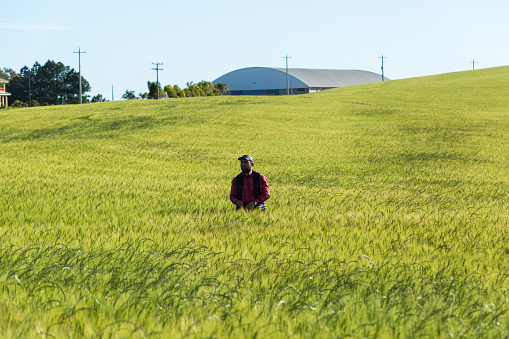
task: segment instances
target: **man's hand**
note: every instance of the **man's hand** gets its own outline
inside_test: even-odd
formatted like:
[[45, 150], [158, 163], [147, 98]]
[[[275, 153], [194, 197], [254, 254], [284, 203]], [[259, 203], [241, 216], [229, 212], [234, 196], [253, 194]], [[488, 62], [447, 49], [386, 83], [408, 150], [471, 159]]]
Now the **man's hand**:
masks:
[[238, 207], [243, 207], [243, 203], [242, 200], [237, 199], [235, 203]]
[[246, 205], [246, 209], [251, 210], [253, 210], [256, 206], [254, 201], [250, 202], [250, 203]]

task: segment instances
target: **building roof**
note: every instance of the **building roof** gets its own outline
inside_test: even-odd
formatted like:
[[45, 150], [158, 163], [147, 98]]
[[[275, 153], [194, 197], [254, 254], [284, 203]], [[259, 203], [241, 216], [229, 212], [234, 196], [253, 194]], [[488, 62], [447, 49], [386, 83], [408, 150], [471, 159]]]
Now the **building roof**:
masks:
[[[293, 68], [288, 68], [289, 87], [294, 88], [332, 88], [376, 82], [382, 81], [381, 75], [372, 72], [360, 70], [315, 69]], [[286, 88], [286, 68], [249, 67], [236, 70], [228, 73], [220, 77], [213, 81], [214, 85], [220, 82], [226, 83], [230, 91], [241, 90], [274, 89], [281, 89]]]
[[[296, 68], [290, 69], [289, 67], [288, 73], [304, 82], [312, 88], [319, 87], [340, 87], [381, 81], [381, 75], [372, 72], [360, 70], [347, 70], [325, 69], [310, 69]], [[280, 71], [286, 73], [285, 68], [275, 68]]]

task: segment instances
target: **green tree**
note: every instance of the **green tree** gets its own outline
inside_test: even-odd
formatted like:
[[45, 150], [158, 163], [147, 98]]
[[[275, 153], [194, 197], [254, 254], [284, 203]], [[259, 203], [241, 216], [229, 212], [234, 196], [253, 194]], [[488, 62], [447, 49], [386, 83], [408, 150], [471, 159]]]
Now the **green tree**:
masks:
[[[210, 82], [206, 81], [202, 81], [197, 84], [191, 81], [186, 84], [188, 86], [182, 90], [176, 85], [172, 86], [168, 85], [164, 87], [164, 91], [168, 97], [172, 98], [189, 97], [208, 96], [221, 95], [228, 92], [228, 88], [226, 84], [222, 83], [215, 85]], [[152, 92], [150, 93], [155, 93], [155, 83], [149, 82], [149, 88]], [[151, 90], [151, 86], [153, 86]]]
[[5, 80], [9, 80], [18, 73], [15, 72], [15, 71], [9, 68], [5, 68], [5, 66], [2, 70], [0, 67], [0, 78]]
[[122, 99], [129, 100], [137, 99], [136, 98], [136, 96], [134, 91], [125, 90], [127, 91], [122, 95]]
[[175, 85], [174, 84], [174, 88], [177, 93], [178, 96], [182, 98], [186, 97], [185, 96], [185, 94], [184, 90], [180, 89], [179, 86]]
[[[79, 103], [79, 73], [60, 62], [49, 60], [43, 65], [37, 62], [29, 69], [26, 65], [21, 69], [19, 74], [12, 74], [10, 79], [9, 90], [13, 101], [18, 100], [25, 102], [29, 102], [35, 100], [45, 105], [67, 104], [72, 103]], [[83, 102], [89, 102], [89, 96], [85, 93], [90, 91], [91, 87], [88, 81], [82, 77], [82, 84]]]
[[107, 100], [100, 94], [95, 95], [97, 96], [92, 97], [91, 102], [93, 103], [100, 102], [104, 102]]
[[148, 95], [148, 99], [157, 99], [158, 97], [157, 93], [158, 93], [159, 90], [159, 98], [167, 98], [167, 96], [164, 90], [160, 88], [156, 82], [154, 82], [148, 81], [147, 84], [149, 92]]
[[164, 87], [164, 91], [165, 91], [168, 97], [172, 98], [176, 98], [185, 97], [185, 93], [176, 85], [172, 86], [170, 85], [168, 85]]
[[25, 80], [23, 76], [18, 73], [11, 78], [9, 83], [7, 89], [11, 94], [12, 101], [29, 102], [28, 87], [28, 80]]
[[171, 98], [176, 98], [178, 97], [176, 92], [173, 86], [169, 85], [168, 85], [164, 87], [164, 90], [168, 97]]
[[229, 90], [226, 84], [221, 82], [220, 82], [215, 85], [216, 90], [221, 94], [224, 94], [228, 92]]
[[186, 97], [196, 97], [203, 96], [204, 94], [203, 90], [191, 81], [187, 83], [187, 88], [186, 88], [183, 90], [185, 94]]
[[[79, 73], [72, 68], [66, 75], [65, 80], [64, 78], [65, 88], [64, 103], [79, 104], [79, 77], [80, 79]], [[91, 91], [91, 87], [88, 81], [81, 76], [82, 84], [82, 102], [85, 103], [89, 102], [89, 96], [84, 93]]]
[[197, 84], [197, 86], [200, 90], [200, 94], [203, 96], [210, 96], [215, 95], [216, 91], [215, 92], [215, 87], [211, 82], [205, 81], [203, 80]]

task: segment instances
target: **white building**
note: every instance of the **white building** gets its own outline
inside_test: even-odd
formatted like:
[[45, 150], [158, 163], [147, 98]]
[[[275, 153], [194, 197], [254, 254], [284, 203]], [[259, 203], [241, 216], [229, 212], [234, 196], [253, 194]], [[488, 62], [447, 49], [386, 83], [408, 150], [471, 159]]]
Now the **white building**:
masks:
[[5, 87], [8, 82], [9, 84], [9, 81], [2, 79], [0, 79], [0, 108], [3, 107], [8, 107], [8, 96], [12, 95], [11, 94], [7, 92]]
[[[302, 94], [340, 87], [370, 83], [382, 81], [382, 76], [372, 72], [360, 70], [309, 69], [295, 68], [288, 68], [288, 82], [289, 94]], [[234, 95], [287, 95], [287, 76], [285, 68], [252, 67], [235, 70], [215, 79], [212, 84], [224, 83], [228, 86], [229, 92], [225, 94]]]

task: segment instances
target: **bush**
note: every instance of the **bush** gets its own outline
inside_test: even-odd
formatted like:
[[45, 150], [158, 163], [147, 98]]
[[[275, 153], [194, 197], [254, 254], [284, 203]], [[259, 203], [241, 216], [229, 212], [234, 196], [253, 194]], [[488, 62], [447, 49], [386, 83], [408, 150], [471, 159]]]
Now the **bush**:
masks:
[[28, 106], [27, 104], [19, 100], [15, 100], [11, 106], [17, 108], [23, 108]]

